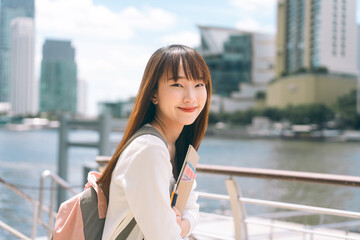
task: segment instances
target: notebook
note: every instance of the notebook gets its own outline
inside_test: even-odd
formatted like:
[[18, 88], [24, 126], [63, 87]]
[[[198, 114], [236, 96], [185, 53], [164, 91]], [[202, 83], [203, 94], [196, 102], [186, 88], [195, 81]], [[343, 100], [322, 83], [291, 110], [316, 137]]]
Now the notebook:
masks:
[[178, 210], [182, 213], [185, 208], [188, 199], [193, 186], [196, 175], [196, 169], [199, 159], [199, 157], [196, 151], [193, 147], [190, 144], [181, 170], [177, 181], [177, 189], [178, 194], [175, 206]]

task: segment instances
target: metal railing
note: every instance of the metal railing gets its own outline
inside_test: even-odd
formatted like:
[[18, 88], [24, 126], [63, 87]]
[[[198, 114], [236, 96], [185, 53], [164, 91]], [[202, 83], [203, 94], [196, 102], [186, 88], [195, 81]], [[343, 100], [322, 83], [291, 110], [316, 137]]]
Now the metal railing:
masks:
[[[226, 175], [230, 177], [226, 182], [227, 190], [229, 195], [223, 195], [210, 193], [198, 192], [199, 197], [210, 199], [230, 201], [234, 224], [235, 236], [235, 240], [244, 240], [248, 239], [247, 229], [247, 225], [250, 224], [265, 226], [308, 234], [312, 237], [314, 235], [318, 235], [342, 239], [360, 239], [359, 237], [350, 236], [325, 232], [311, 229], [307, 226], [301, 227], [296, 227], [284, 224], [270, 222], [266, 223], [262, 221], [252, 220], [247, 217], [244, 204], [250, 204], [290, 210], [303, 211], [315, 214], [321, 214], [351, 218], [356, 219], [360, 219], [360, 213], [356, 212], [296, 204], [280, 202], [246, 198], [242, 197], [236, 182], [232, 177], [247, 177], [273, 179], [292, 181], [308, 182], [356, 187], [360, 187], [360, 177], [340, 175], [314, 173], [263, 169], [245, 168], [199, 164], [196, 172], [201, 173], [221, 175]], [[208, 236], [208, 233], [195, 232], [199, 236]], [[273, 232], [269, 231], [269, 239], [273, 239]]]
[[[105, 155], [110, 153], [110, 133], [114, 130], [124, 130], [127, 123], [127, 119], [112, 119], [109, 113], [105, 113], [100, 115], [98, 119], [88, 120], [90, 119], [72, 119], [68, 114], [61, 115], [60, 120], [58, 148], [58, 156], [57, 167], [59, 176], [66, 181], [68, 180], [68, 151], [70, 147], [75, 147], [98, 148], [98, 155]], [[72, 129], [83, 129], [94, 130], [98, 132], [99, 140], [90, 142], [88, 141], [72, 141], [68, 138]], [[57, 201], [58, 207], [64, 201], [66, 200], [66, 195], [64, 191], [59, 191], [57, 195], [58, 197]]]
[[[0, 220], [0, 228], [2, 228], [11, 234], [20, 239], [28, 240], [32, 239], [32, 240], [36, 239], [38, 223], [47, 230], [47, 236], [50, 238], [53, 227], [53, 224], [57, 214], [54, 210], [56, 188], [60, 186], [75, 195], [77, 193], [69, 184], [54, 173], [46, 169], [41, 176], [39, 190], [39, 200], [34, 199], [22, 191], [16, 186], [5, 181], [4, 179], [0, 178], [0, 182], [9, 189], [24, 199], [28, 201], [33, 205], [32, 228], [31, 233], [31, 237], [29, 237], [5, 223]], [[51, 180], [50, 185], [51, 185], [49, 194], [50, 194], [49, 208], [44, 205], [44, 198], [45, 180], [49, 178]], [[48, 223], [43, 222], [43, 212], [48, 213]]]
[[[226, 180], [226, 184], [228, 195], [198, 192], [199, 197], [203, 198], [230, 201], [234, 224], [235, 240], [248, 240], [247, 225], [251, 224], [265, 226], [293, 231], [301, 232], [305, 234], [326, 236], [352, 240], [360, 238], [356, 237], [330, 233], [309, 228], [308, 226], [298, 227], [271, 222], [271, 223], [249, 219], [246, 215], [246, 210], [243, 204], [251, 204], [298, 211], [304, 211], [315, 214], [322, 214], [345, 217], [356, 219], [360, 219], [360, 213], [348, 211], [281, 202], [262, 200], [242, 197], [236, 182], [233, 178], [242, 176], [260, 178], [277, 179], [306, 182], [320, 183], [360, 187], [360, 177], [324, 174], [300, 172], [263, 169], [243, 168], [208, 165], [198, 164], [197, 172], [203, 174], [209, 174], [226, 175], [230, 177]], [[58, 185], [74, 194], [78, 193], [70, 187], [70, 185], [54, 173], [48, 170], [43, 172], [40, 182], [39, 200], [37, 201], [26, 194], [13, 185], [8, 183], [0, 178], [0, 182], [23, 198], [31, 202], [34, 205], [31, 238], [26, 236], [0, 220], [0, 227], [17, 237], [21, 239], [34, 239], [36, 238], [38, 223], [47, 230], [47, 235], [50, 237], [56, 215], [54, 209], [56, 186]], [[44, 206], [44, 185], [46, 179], [50, 179], [51, 190], [50, 195], [49, 207]], [[48, 223], [44, 222], [42, 214], [44, 210], [48, 215]], [[208, 237], [212, 234], [196, 232], [197, 235]], [[219, 236], [211, 235], [215, 238], [219, 238]], [[272, 239], [272, 235], [269, 235], [269, 239]], [[222, 239], [229, 239], [231, 238], [225, 237]], [[222, 216], [224, 219], [229, 217]], [[271, 230], [270, 234], [273, 234]]]

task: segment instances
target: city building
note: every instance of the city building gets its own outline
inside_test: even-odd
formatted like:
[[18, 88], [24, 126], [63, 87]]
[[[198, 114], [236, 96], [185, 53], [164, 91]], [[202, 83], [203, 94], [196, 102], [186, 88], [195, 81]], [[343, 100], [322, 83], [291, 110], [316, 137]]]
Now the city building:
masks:
[[289, 105], [314, 104], [321, 103], [331, 106], [338, 98], [357, 88], [357, 77], [358, 73], [357, 60], [357, 49], [356, 0], [334, 0], [330, 1], [318, 0], [309, 1], [297, 0], [278, 0], [276, 52], [276, 79], [269, 84], [266, 101], [266, 105], [270, 107], [285, 107]]
[[11, 37], [10, 64], [11, 68], [9, 77], [10, 81], [9, 94], [12, 115], [26, 115], [30, 114], [33, 115], [37, 113], [38, 109], [37, 98], [38, 100], [37, 92], [37, 88], [34, 77], [34, 37], [35, 33], [34, 28], [34, 18], [28, 18], [20, 17], [18, 18], [14, 18], [11, 22]]
[[274, 78], [275, 44], [274, 36], [270, 34], [259, 33], [244, 31], [237, 29], [202, 26], [199, 26], [201, 37], [201, 46], [197, 49], [204, 58], [211, 72], [214, 97], [212, 101], [211, 111], [217, 112], [220, 111], [231, 112], [241, 110], [245, 110], [254, 107], [256, 102], [255, 96], [259, 91], [263, 92], [266, 91], [268, 82]]
[[19, 17], [25, 17], [34, 18], [34, 0], [1, 0], [0, 3], [0, 102], [9, 102], [10, 80], [10, 71], [11, 67], [10, 63], [11, 45], [11, 29], [10, 24], [13, 19]]
[[297, 0], [278, 0], [277, 23], [276, 58], [276, 76], [278, 77], [304, 69], [324, 67], [331, 73], [339, 73], [344, 74], [357, 75], [357, 39], [356, 8], [356, 0], [315, 0], [311, 1]]
[[40, 93], [40, 112], [46, 112], [50, 114], [59, 114], [64, 112], [77, 113], [77, 93], [78, 89], [77, 78], [77, 66], [75, 62], [75, 50], [72, 46], [70, 41], [50, 40], [46, 40], [43, 46], [43, 56], [41, 66]]
[[104, 112], [110, 113], [111, 116], [115, 118], [125, 118], [129, 117], [132, 111], [134, 106], [135, 98], [129, 98], [131, 99], [125, 101], [109, 102], [102, 102], [98, 103], [99, 114], [101, 114], [106, 113]]
[[286, 76], [277, 81], [269, 86], [266, 98], [266, 105], [270, 107], [275, 107], [284, 108], [290, 105], [314, 104], [314, 103], [327, 105], [328, 107], [332, 107], [336, 102], [338, 98], [349, 93], [349, 92], [357, 87], [357, 78], [353, 76], [349, 75], [323, 74], [317, 74], [305, 73], [291, 76]]

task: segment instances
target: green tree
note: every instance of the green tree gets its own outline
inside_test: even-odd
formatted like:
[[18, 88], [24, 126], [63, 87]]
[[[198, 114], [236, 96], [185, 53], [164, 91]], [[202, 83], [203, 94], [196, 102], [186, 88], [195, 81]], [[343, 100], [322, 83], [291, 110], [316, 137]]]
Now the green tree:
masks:
[[283, 117], [283, 113], [280, 109], [276, 108], [267, 108], [263, 110], [262, 116], [263, 116], [267, 117], [273, 121], [280, 121]]
[[338, 120], [340, 123], [340, 127], [344, 129], [359, 129], [360, 127], [360, 116], [356, 111], [356, 97], [357, 93], [355, 89], [349, 93], [339, 98], [338, 98], [337, 102], [335, 106], [335, 110], [337, 114], [338, 118]]
[[283, 117], [288, 119], [288, 120], [294, 124], [316, 124], [320, 127], [321, 127], [328, 121], [333, 119], [334, 117], [334, 112], [324, 104], [306, 104], [302, 105], [294, 106], [289, 106], [284, 110]]
[[255, 99], [258, 100], [262, 100], [266, 99], [266, 93], [263, 91], [258, 91], [257, 93], [256, 91]]

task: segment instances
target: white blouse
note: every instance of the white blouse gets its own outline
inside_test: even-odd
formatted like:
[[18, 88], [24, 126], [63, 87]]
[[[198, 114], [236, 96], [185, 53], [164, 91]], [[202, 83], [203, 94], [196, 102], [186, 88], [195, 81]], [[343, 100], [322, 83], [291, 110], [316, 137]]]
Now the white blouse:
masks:
[[[176, 216], [170, 205], [170, 193], [175, 182], [172, 172], [172, 167], [169, 152], [163, 141], [159, 138], [150, 134], [146, 134], [138, 137], [132, 141], [120, 156], [115, 168], [112, 174], [112, 178], [110, 186], [109, 203], [102, 239], [109, 240], [115, 239], [118, 234], [126, 227], [134, 216], [137, 224], [130, 234], [128, 239], [135, 240], [140, 240], [144, 238], [146, 240], [181, 240], [181, 229], [176, 222]], [[199, 206], [196, 202], [197, 198], [197, 194], [192, 191], [182, 216], [190, 221], [191, 227], [188, 235], [192, 232], [199, 218]], [[196, 186], [195, 182], [193, 190]]]

